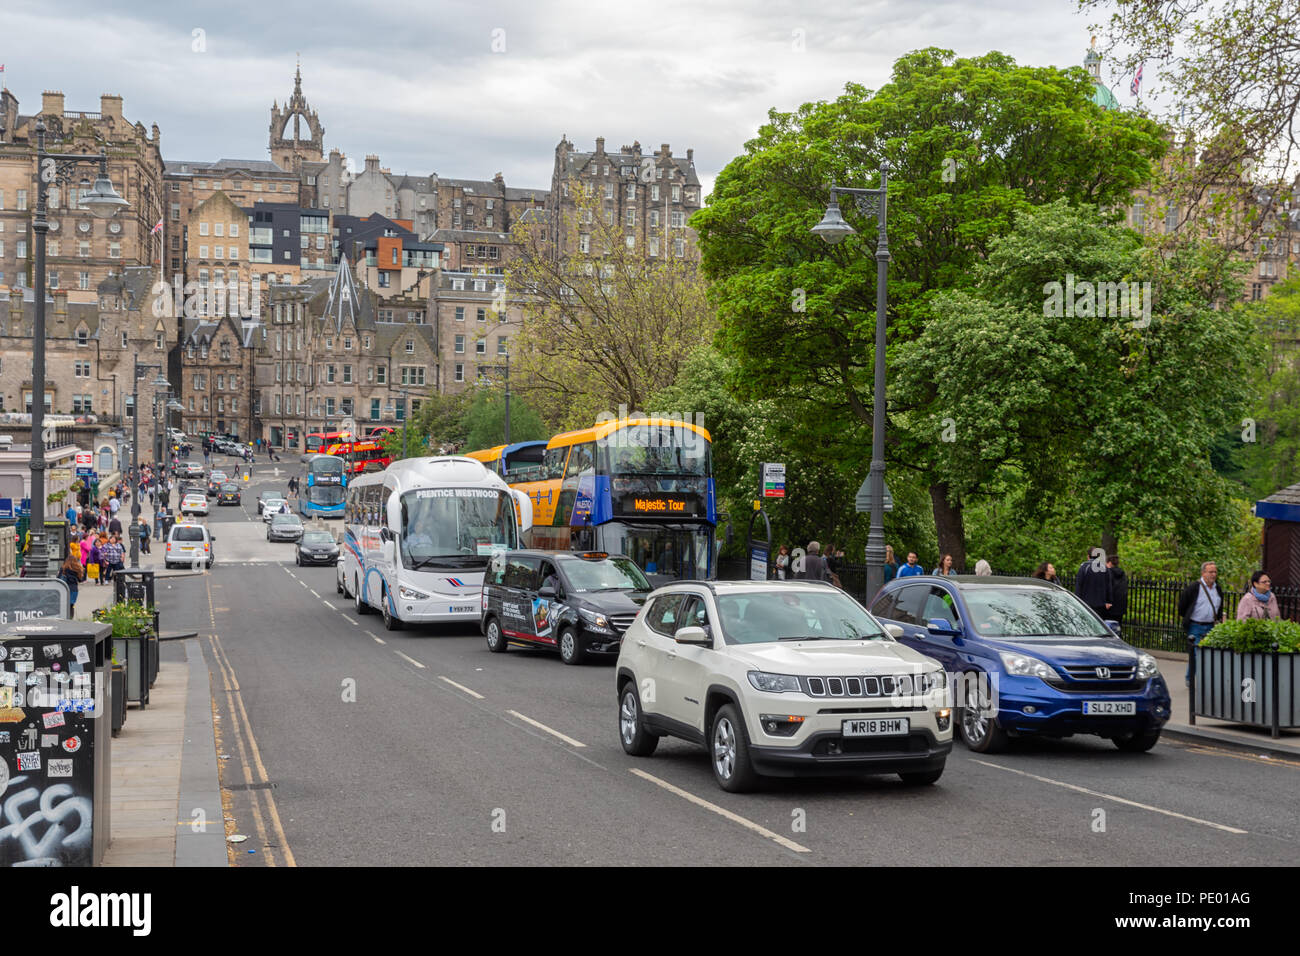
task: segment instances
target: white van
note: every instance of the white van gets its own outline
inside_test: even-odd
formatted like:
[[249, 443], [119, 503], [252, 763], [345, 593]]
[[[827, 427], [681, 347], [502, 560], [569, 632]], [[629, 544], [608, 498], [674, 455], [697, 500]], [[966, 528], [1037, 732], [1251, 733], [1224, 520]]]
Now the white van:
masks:
[[164, 568], [189, 567], [196, 569], [201, 566], [212, 568], [215, 556], [212, 543], [213, 539], [207, 527], [197, 523], [185, 522], [174, 525], [171, 529], [165, 545], [164, 560]]
[[378, 607], [389, 630], [400, 628], [403, 622], [462, 622], [477, 630], [484, 573], [493, 554], [520, 547], [520, 536], [532, 527], [532, 501], [524, 492], [514, 490], [477, 460], [464, 457], [425, 457], [394, 462], [385, 471], [352, 478], [347, 484], [344, 536], [336, 573], [337, 592], [354, 599], [358, 615]]

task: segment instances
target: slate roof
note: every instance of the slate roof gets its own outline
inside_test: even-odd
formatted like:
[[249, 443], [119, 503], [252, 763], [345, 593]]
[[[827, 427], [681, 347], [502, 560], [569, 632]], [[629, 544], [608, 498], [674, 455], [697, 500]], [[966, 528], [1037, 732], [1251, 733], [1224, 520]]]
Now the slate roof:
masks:
[[1300, 483], [1297, 483], [1274, 493], [1264, 500], [1270, 502], [1286, 504], [1300, 505]]
[[97, 291], [100, 296], [122, 296], [126, 301], [127, 309], [132, 312], [144, 308], [150, 297], [156, 278], [156, 274], [151, 266], [128, 266], [122, 272], [104, 279], [97, 285]]
[[268, 160], [234, 159], [224, 158], [214, 162], [176, 161], [164, 161], [165, 175], [195, 175], [214, 171], [241, 170], [258, 173], [292, 176], [291, 172]]
[[[647, 158], [653, 158], [658, 166], [658, 153], [651, 151], [638, 153], [606, 150], [605, 155], [613, 173], [618, 173], [622, 166], [635, 166], [634, 176], [639, 174], [640, 165]], [[699, 186], [700, 182], [696, 174], [693, 161], [684, 157], [673, 156], [669, 158], [679, 171], [685, 185]], [[567, 155], [567, 166], [565, 172], [570, 175], [574, 175], [588, 164], [597, 154], [593, 152], [570, 151]]]

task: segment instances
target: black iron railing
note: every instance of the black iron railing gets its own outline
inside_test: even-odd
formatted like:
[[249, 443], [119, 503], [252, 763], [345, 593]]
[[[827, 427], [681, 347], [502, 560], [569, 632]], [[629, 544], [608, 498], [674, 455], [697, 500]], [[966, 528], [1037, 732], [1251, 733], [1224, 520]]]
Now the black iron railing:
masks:
[[[1182, 622], [1177, 610], [1179, 597], [1191, 580], [1177, 577], [1143, 577], [1128, 579], [1128, 606], [1121, 623], [1123, 639], [1140, 648], [1186, 653], [1187, 647]], [[842, 589], [865, 603], [866, 565], [844, 564], [838, 572]], [[1300, 587], [1273, 588], [1274, 599], [1278, 601], [1280, 617], [1300, 622]], [[718, 562], [718, 579], [723, 580], [743, 580], [749, 578], [750, 568], [747, 559], [723, 559]], [[1248, 587], [1246, 583], [1230, 585], [1221, 582], [1228, 620], [1235, 619], [1238, 604]], [[1061, 585], [1073, 589], [1073, 573]], [[995, 576], [1021, 576], [1002, 572]]]

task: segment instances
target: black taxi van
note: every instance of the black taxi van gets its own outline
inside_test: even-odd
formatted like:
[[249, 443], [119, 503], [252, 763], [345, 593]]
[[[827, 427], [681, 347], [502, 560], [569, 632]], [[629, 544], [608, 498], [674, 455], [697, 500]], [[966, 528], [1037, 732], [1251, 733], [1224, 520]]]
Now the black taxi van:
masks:
[[617, 656], [623, 634], [653, 588], [644, 574], [629, 557], [601, 552], [569, 552], [524, 550], [495, 553], [485, 573], [482, 594], [481, 628], [491, 652], [504, 652], [510, 642], [557, 649], [566, 664], [579, 664], [588, 654]]

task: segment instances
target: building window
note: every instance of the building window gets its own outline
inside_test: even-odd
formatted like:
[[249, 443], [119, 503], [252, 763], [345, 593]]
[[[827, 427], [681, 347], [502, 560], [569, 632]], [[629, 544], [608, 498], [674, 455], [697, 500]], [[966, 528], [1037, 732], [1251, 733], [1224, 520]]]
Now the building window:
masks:
[[497, 354], [503, 356], [507, 354], [507, 345], [508, 339], [505, 337], [500, 337], [497, 341]]
[[376, 383], [381, 385], [386, 384], [386, 366], [380, 365], [375, 368], [376, 376]]
[[156, 350], [165, 350], [165, 336], [163, 331], [157, 331], [155, 337], [155, 346]]
[[415, 350], [414, 345], [414, 341], [412, 338], [408, 338], [405, 343], [405, 352], [409, 354], [413, 354]]
[[325, 411], [326, 417], [331, 417], [335, 415], [335, 400], [332, 396], [325, 399]]
[[343, 367], [342, 384], [351, 384], [353, 379], [352, 378], [353, 366], [349, 364], [345, 364]]
[[78, 274], [78, 290], [88, 290], [90, 274], [86, 271], [80, 271]]
[[679, 202], [681, 198], [681, 187], [677, 185], [673, 185], [671, 188], [671, 200], [674, 202]]
[[674, 252], [677, 257], [684, 257], [685, 253], [685, 244], [684, 240], [679, 238], [674, 240]]
[[684, 213], [675, 211], [670, 213], [670, 227], [679, 228], [684, 226]]
[[465, 337], [463, 334], [455, 335], [455, 344], [454, 349], [456, 353], [465, 353]]
[[78, 328], [76, 335], [77, 345], [80, 347], [84, 347], [88, 346], [88, 331], [84, 328]]
[[18, 240], [15, 244], [15, 254], [17, 259], [25, 259], [27, 256], [27, 244], [25, 240]]
[[367, 335], [363, 337], [363, 348], [367, 350], [371, 348], [372, 342], [371, 336]]
[[27, 190], [23, 189], [16, 190], [17, 198], [17, 204], [16, 208], [20, 211], [28, 209]]
[[482, 339], [478, 339], [476, 342], [476, 354], [481, 355], [486, 355], [486, 341]]
[[381, 400], [377, 398], [372, 398], [370, 401], [370, 413], [369, 417], [373, 421], [379, 420], [381, 412]]
[[614, 183], [605, 183], [605, 189], [604, 198], [611, 201], [614, 197]]
[[58, 272], [48, 272], [47, 276], [48, 276], [47, 280], [48, 286], [51, 290], [57, 290], [59, 287], [59, 276]]
[[456, 306], [455, 309], [455, 321], [464, 321], [465, 315], [465, 310], [463, 306]]
[[403, 366], [401, 370], [401, 385], [422, 386], [425, 384], [425, 366]]
[[579, 248], [581, 253], [586, 254], [590, 252], [590, 237], [586, 234], [580, 235]]
[[658, 237], [652, 236], [648, 238], [649, 255], [656, 258], [659, 254], [659, 241]]
[[456, 364], [454, 371], [454, 382], [464, 382], [464, 364]]
[[482, 307], [478, 307], [476, 311], [476, 317], [478, 322], [486, 322], [486, 309]]

